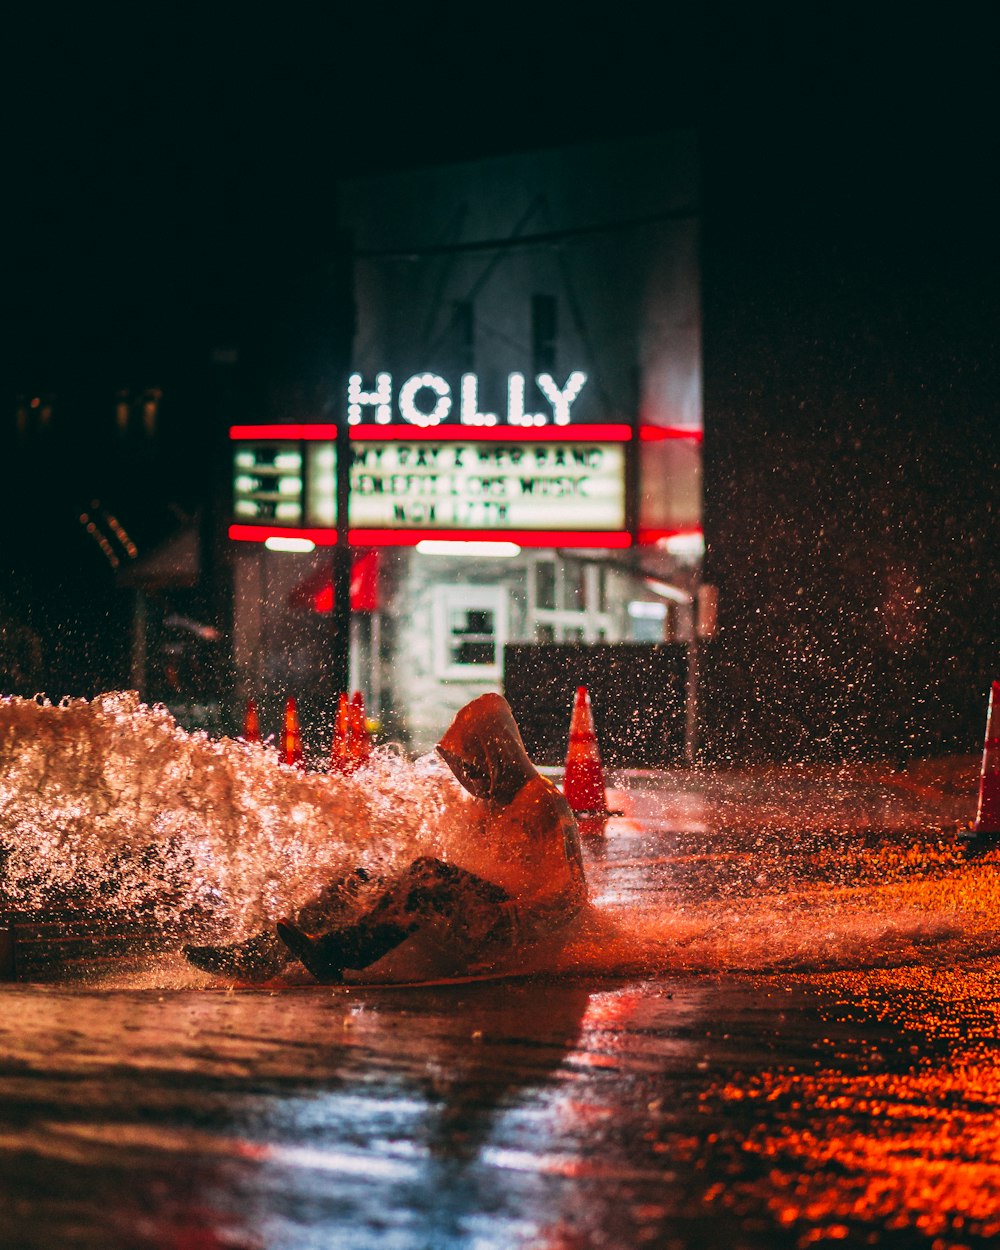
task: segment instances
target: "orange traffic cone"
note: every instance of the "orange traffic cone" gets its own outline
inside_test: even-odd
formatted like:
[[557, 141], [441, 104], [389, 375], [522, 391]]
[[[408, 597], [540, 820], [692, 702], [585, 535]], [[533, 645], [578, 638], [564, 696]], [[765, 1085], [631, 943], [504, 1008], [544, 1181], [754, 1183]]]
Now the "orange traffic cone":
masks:
[[331, 753], [330, 765], [331, 771], [347, 775], [353, 773], [367, 762], [371, 753], [371, 740], [366, 726], [363, 702], [360, 692], [356, 692], [350, 702], [344, 693], [340, 694]]
[[258, 743], [262, 741], [259, 715], [256, 703], [253, 698], [248, 698], [246, 706], [244, 725], [241, 736], [242, 740], [248, 743]]
[[289, 697], [286, 702], [279, 748], [279, 763], [303, 767], [304, 753], [300, 726], [295, 697]]
[[355, 767], [352, 749], [352, 741], [351, 706], [345, 693], [340, 693], [330, 759], [330, 771], [345, 774], [353, 772]]
[[1000, 839], [1000, 681], [993, 681], [988, 707], [986, 734], [981, 770], [980, 788], [976, 820], [972, 830], [975, 837], [985, 836], [991, 839]]
[[370, 758], [372, 747], [372, 742], [367, 726], [363, 697], [361, 691], [355, 691], [351, 699], [350, 714], [351, 744], [356, 767], [362, 767]]
[[608, 811], [602, 764], [597, 742], [589, 696], [587, 688], [580, 685], [577, 689], [571, 720], [564, 776], [563, 791], [572, 812], [581, 815], [605, 815]]

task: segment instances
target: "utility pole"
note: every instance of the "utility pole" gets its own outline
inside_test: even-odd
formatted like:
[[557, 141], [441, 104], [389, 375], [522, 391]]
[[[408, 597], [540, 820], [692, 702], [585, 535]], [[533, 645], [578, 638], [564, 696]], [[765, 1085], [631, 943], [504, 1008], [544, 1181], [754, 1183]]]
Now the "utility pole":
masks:
[[350, 677], [351, 584], [352, 560], [349, 531], [350, 478], [350, 446], [345, 387], [336, 399], [335, 423], [336, 427], [336, 543], [332, 551], [332, 576], [333, 594], [331, 656], [331, 666], [335, 692], [349, 693]]
[[351, 462], [350, 431], [347, 406], [347, 381], [350, 370], [355, 318], [352, 240], [344, 230], [338, 239], [338, 250], [329, 275], [338, 314], [333, 329], [335, 340], [329, 347], [337, 361], [333, 371], [334, 393], [330, 398], [336, 430], [335, 468], [336, 526], [336, 542], [332, 554], [333, 605], [332, 609], [331, 672], [335, 692], [349, 693], [350, 673], [351, 595], [352, 553], [350, 545], [350, 476]]
[[[699, 688], [699, 641], [696, 613], [692, 612], [691, 635], [687, 645], [687, 665], [685, 689], [684, 762], [686, 767], [692, 768], [696, 765], [698, 757], [698, 710]], [[692, 606], [696, 608], [697, 604], [695, 599]]]

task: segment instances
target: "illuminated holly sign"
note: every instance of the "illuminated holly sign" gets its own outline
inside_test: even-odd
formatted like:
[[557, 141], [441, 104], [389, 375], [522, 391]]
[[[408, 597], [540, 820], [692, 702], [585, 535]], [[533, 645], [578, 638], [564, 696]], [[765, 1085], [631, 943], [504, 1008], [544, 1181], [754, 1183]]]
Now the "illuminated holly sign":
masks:
[[526, 380], [524, 374], [514, 371], [507, 376], [506, 409], [502, 412], [481, 411], [478, 374], [468, 372], [462, 376], [456, 395], [447, 379], [432, 373], [415, 374], [404, 381], [395, 396], [392, 373], [382, 372], [375, 375], [374, 385], [366, 389], [365, 378], [359, 373], [351, 374], [348, 384], [348, 419], [351, 424], [360, 424], [367, 418], [378, 424], [391, 424], [397, 415], [401, 421], [421, 427], [433, 427], [450, 420], [469, 427], [505, 425], [520, 427], [570, 424], [572, 407], [588, 378], [582, 371], [572, 371], [560, 387], [553, 375], [544, 372], [536, 375], [535, 382], [547, 405], [546, 411], [526, 411]]

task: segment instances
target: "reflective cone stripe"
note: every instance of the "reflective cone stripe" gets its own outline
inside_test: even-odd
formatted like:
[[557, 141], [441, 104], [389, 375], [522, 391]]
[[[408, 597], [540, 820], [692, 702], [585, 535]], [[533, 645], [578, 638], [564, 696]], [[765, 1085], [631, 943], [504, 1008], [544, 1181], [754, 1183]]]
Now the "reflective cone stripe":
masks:
[[244, 741], [250, 743], [258, 743], [262, 742], [260, 721], [257, 706], [253, 698], [248, 698], [246, 707], [243, 730], [241, 736]]
[[279, 748], [279, 762], [288, 765], [301, 765], [304, 758], [304, 753], [300, 726], [298, 717], [296, 701], [294, 697], [289, 697], [286, 702]]
[[988, 708], [986, 733], [982, 763], [980, 789], [976, 820], [974, 828], [975, 833], [1000, 834], [1000, 681], [993, 681]]
[[587, 689], [582, 686], [577, 689], [571, 720], [563, 784], [563, 792], [573, 813], [595, 813], [608, 811], [602, 766]]

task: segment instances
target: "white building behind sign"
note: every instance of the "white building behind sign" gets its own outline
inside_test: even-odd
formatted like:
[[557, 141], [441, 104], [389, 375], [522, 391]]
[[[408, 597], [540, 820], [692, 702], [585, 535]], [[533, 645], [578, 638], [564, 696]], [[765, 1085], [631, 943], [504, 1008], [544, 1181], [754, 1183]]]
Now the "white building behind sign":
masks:
[[[457, 707], [480, 692], [502, 688], [504, 643], [646, 640], [662, 625], [664, 639], [677, 629], [676, 603], [649, 614], [628, 605], [661, 600], [631, 568], [655, 572], [663, 584], [695, 588], [701, 523], [701, 371], [697, 148], [692, 134], [680, 133], [394, 173], [348, 183], [341, 213], [354, 241], [357, 327], [344, 400], [352, 432], [350, 528], [355, 545], [380, 548], [386, 556], [378, 631], [358, 651], [357, 678], [371, 702], [395, 713], [395, 727], [418, 749], [433, 744]], [[233, 538], [259, 538], [271, 526], [310, 534], [322, 550], [336, 532], [335, 449], [331, 431], [305, 425], [286, 441], [245, 435], [235, 441]], [[486, 542], [503, 560], [439, 545], [448, 540]]]

